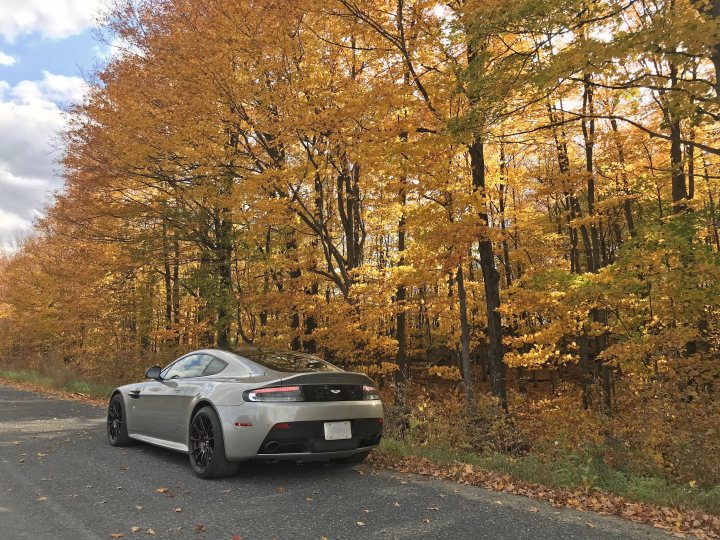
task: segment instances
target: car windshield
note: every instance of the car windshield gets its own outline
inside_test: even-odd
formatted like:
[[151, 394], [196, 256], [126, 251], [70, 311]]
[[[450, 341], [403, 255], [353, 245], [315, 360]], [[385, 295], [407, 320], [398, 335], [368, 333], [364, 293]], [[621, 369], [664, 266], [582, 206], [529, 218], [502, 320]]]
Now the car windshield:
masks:
[[254, 349], [237, 351], [237, 355], [248, 359], [264, 367], [280, 372], [296, 373], [329, 371], [342, 371], [341, 369], [312, 355], [289, 351], [281, 351]]

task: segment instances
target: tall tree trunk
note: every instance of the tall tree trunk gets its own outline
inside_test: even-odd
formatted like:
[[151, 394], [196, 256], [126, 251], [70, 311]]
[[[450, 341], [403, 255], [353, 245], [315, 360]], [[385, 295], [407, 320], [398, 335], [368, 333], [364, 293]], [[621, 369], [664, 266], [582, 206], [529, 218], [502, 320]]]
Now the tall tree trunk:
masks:
[[619, 161], [621, 168], [621, 174], [624, 196], [623, 209], [626, 222], [630, 236], [634, 237], [636, 234], [632, 209], [632, 202], [626, 165], [624, 149], [620, 140], [617, 120], [613, 117], [610, 123], [614, 135], [614, 139]]
[[[502, 342], [503, 333], [499, 309], [500, 305], [500, 276], [495, 266], [495, 260], [492, 242], [485, 233], [479, 241], [479, 251], [480, 265], [483, 275], [487, 320], [489, 346], [488, 357], [490, 372], [491, 391], [494, 396], [498, 397], [503, 408], [507, 410], [507, 395], [505, 378], [506, 368], [504, 361], [504, 346]], [[473, 188], [485, 196], [486, 183], [485, 178], [485, 170], [484, 147], [482, 142], [476, 138], [468, 148], [471, 160], [471, 167]], [[480, 214], [481, 221], [486, 228], [490, 226], [489, 218], [486, 210], [482, 210]]]
[[229, 347], [230, 325], [232, 317], [230, 306], [230, 299], [233, 290], [232, 281], [232, 256], [233, 248], [231, 235], [232, 231], [232, 223], [223, 217], [216, 219], [216, 231], [217, 245], [216, 260], [217, 276], [219, 289], [215, 295], [217, 303], [217, 315], [216, 338], [217, 345], [220, 349]]
[[[409, 377], [409, 368], [407, 354], [407, 338], [406, 333], [407, 327], [405, 306], [406, 298], [406, 287], [401, 284], [397, 287], [395, 296], [397, 305], [396, 326], [397, 353], [396, 362], [398, 368], [395, 373], [396, 391], [396, 405], [404, 406], [404, 400], [405, 396], [404, 387]], [[406, 219], [405, 215], [406, 195], [406, 178], [403, 176], [401, 180], [402, 185], [399, 194], [399, 200], [401, 207], [401, 215], [398, 224], [398, 252], [400, 255], [398, 265], [402, 266], [405, 262], [404, 257], [406, 234]]]
[[170, 256], [170, 252], [167, 227], [165, 222], [163, 220], [162, 227], [162, 242], [163, 264], [164, 269], [163, 273], [165, 293], [165, 329], [169, 331], [172, 326], [173, 314], [172, 291], [172, 282]]
[[[671, 168], [673, 213], [681, 213], [687, 210], [687, 206], [686, 201], [688, 197], [686, 183], [686, 179], [683, 167], [683, 159], [682, 138], [680, 120], [677, 116], [677, 114], [668, 108], [667, 115], [670, 120], [671, 156]], [[670, 74], [671, 88], [675, 89], [677, 87], [678, 79], [677, 67], [671, 63], [670, 66]]]

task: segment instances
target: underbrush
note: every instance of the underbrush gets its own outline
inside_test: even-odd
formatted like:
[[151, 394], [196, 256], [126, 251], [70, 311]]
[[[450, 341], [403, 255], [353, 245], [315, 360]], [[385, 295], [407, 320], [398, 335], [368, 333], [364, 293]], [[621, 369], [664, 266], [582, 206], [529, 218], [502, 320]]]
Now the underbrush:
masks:
[[[582, 407], [578, 388], [570, 384], [560, 385], [556, 393], [512, 394], [509, 413], [504, 412], [497, 401], [487, 394], [477, 393], [475, 409], [469, 410], [460, 388], [409, 387], [404, 409], [388, 406], [385, 450], [401, 455], [416, 455], [444, 465], [458, 461], [549, 487], [595, 489], [623, 496], [631, 500], [703, 510], [720, 516], [720, 425], [720, 404], [711, 393], [696, 392], [689, 400], [686, 392], [673, 381], [652, 380], [632, 387], [619, 387], [611, 416], [598, 408], [596, 399], [588, 410]], [[393, 402], [391, 393], [385, 402]]]

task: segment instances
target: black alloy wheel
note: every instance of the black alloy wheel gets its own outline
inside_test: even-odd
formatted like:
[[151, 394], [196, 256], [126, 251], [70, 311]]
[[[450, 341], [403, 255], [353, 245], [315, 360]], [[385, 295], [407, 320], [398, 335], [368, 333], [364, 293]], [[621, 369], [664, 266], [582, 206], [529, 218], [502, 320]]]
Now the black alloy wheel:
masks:
[[224, 449], [224, 443], [220, 423], [214, 410], [207, 406], [199, 410], [192, 418], [189, 433], [189, 457], [191, 465], [196, 475], [202, 478], [216, 478], [230, 475], [237, 471], [237, 464], [227, 460]]
[[123, 401], [121, 394], [115, 394], [112, 398], [109, 404], [107, 418], [107, 435], [109, 443], [113, 446], [128, 446], [132, 441], [128, 435], [126, 419]]

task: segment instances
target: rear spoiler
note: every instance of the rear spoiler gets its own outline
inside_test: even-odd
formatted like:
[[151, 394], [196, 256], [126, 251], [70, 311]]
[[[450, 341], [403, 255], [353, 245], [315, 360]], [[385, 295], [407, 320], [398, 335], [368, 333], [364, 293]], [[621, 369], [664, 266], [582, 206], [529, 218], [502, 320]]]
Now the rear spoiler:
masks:
[[304, 373], [290, 376], [281, 379], [280, 383], [284, 385], [323, 384], [342, 384], [365, 385], [375, 386], [375, 383], [366, 375], [361, 373], [349, 372], [328, 372]]

